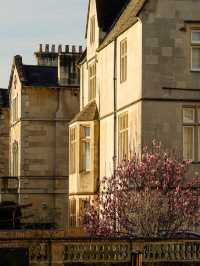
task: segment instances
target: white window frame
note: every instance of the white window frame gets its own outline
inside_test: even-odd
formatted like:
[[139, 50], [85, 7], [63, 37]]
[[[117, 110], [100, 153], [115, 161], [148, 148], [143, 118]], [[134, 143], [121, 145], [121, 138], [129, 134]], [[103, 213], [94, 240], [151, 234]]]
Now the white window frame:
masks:
[[[200, 106], [198, 105], [194, 105], [192, 106], [183, 106], [182, 117], [182, 121], [183, 125], [182, 130], [183, 130], [182, 134], [183, 148], [183, 159], [188, 160], [190, 160], [194, 162], [200, 162], [200, 123]], [[193, 128], [193, 141], [192, 145], [193, 153], [192, 158], [184, 158], [184, 153], [185, 155], [184, 148], [184, 128]], [[193, 121], [185, 121], [184, 118], [184, 110], [186, 109], [193, 109]]]
[[[91, 126], [89, 125], [81, 125], [80, 128], [80, 132], [81, 136], [80, 141], [81, 139], [80, 143], [81, 147], [81, 172], [90, 172], [91, 170], [91, 162], [92, 164], [91, 159]], [[90, 156], [89, 159], [89, 166], [87, 169], [86, 157], [84, 157], [84, 151], [83, 153], [84, 147], [84, 145], [88, 144], [89, 144], [89, 153], [90, 151], [89, 156]], [[84, 132], [85, 128], [88, 128], [90, 130], [90, 134], [89, 136], [85, 136]]]
[[191, 70], [193, 71], [200, 72], [200, 67], [198, 68], [194, 68], [193, 65], [193, 50], [195, 49], [199, 49], [200, 51], [200, 41], [193, 41], [192, 36], [194, 32], [199, 32], [200, 34], [200, 29], [191, 29], [191, 35], [190, 39], [191, 45]]

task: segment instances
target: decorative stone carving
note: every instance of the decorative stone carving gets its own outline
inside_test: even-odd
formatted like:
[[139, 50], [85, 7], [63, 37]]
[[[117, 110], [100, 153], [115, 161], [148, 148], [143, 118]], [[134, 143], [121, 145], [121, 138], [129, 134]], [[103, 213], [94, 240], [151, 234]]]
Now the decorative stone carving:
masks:
[[192, 262], [200, 261], [200, 244], [199, 242], [191, 241], [192, 242], [187, 242], [167, 243], [163, 243], [157, 244], [159, 243], [154, 243], [146, 244], [144, 247], [144, 261], [147, 262], [171, 262], [169, 261], [183, 262], [181, 261], [187, 262], [191, 261]]
[[70, 243], [65, 245], [64, 250], [63, 259], [65, 263], [73, 261], [74, 262], [88, 262], [92, 263], [101, 262], [130, 262], [130, 244], [128, 243], [111, 243], [113, 242], [103, 243], [87, 242], [85, 243]]
[[48, 247], [46, 243], [38, 243], [30, 247], [29, 251], [30, 261], [47, 261], [48, 259]]

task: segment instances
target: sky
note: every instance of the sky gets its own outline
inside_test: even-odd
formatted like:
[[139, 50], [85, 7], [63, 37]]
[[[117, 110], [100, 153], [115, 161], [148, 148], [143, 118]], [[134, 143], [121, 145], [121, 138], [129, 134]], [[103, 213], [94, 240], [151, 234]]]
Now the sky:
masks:
[[18, 54], [22, 55], [24, 64], [36, 64], [33, 53], [37, 50], [40, 43], [45, 44], [55, 44], [84, 45], [84, 37], [88, 0], [5, 0], [0, 0], [1, 5], [0, 12], [0, 88], [7, 88], [13, 59], [13, 56]]

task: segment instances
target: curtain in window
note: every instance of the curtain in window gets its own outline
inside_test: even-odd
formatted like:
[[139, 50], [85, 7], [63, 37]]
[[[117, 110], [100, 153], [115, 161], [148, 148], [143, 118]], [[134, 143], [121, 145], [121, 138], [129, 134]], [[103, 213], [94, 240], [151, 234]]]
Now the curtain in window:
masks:
[[195, 159], [194, 158], [194, 127], [184, 127], [183, 130], [183, 153], [184, 159], [191, 160]]

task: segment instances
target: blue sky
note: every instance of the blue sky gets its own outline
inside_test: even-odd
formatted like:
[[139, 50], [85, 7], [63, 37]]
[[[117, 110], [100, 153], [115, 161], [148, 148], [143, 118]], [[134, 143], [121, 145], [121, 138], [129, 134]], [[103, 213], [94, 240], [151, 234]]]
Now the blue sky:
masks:
[[23, 62], [26, 64], [34, 64], [35, 62], [33, 55], [34, 52], [37, 48], [39, 43], [60, 44], [76, 44], [74, 45], [84, 44], [84, 38], [85, 24], [87, 12], [87, 6], [88, 0], [8, 0], [4, 1], [2, 0], [0, 11], [0, 87], [7, 88], [13, 57], [14, 55], [19, 54], [23, 56]]

